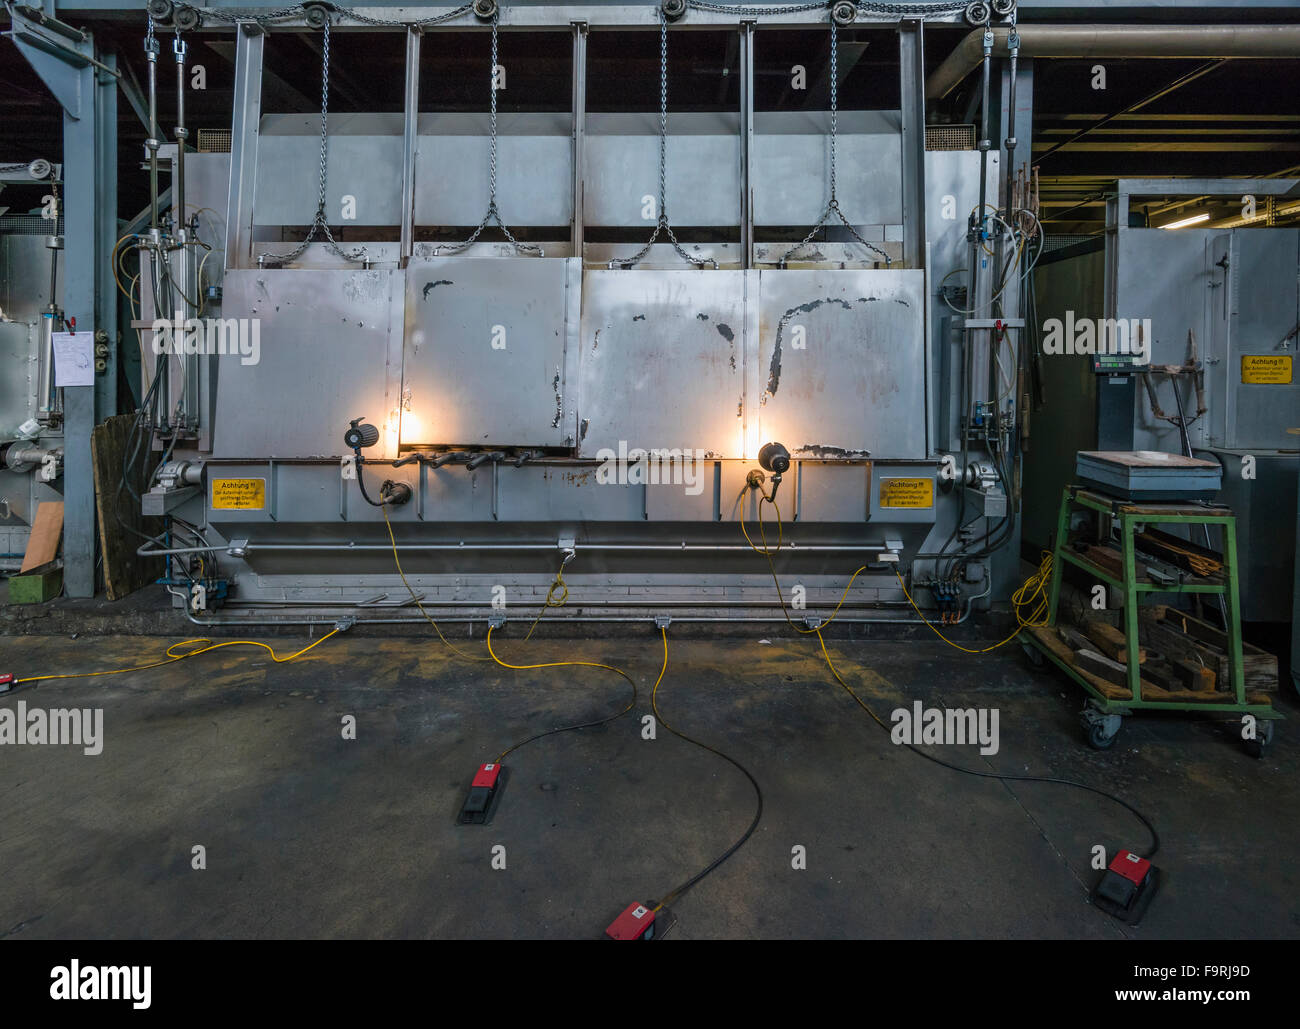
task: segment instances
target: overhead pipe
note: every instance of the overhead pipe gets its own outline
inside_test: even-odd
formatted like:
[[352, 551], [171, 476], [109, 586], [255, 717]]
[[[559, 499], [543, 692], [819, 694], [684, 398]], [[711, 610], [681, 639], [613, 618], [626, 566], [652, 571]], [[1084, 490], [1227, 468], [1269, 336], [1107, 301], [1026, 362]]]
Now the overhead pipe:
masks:
[[[1023, 58], [1083, 58], [1294, 59], [1300, 57], [1300, 25], [1290, 24], [1218, 26], [1108, 25], [1020, 25], [1015, 27], [1020, 39], [1019, 56]], [[930, 102], [944, 98], [980, 65], [983, 55], [983, 28], [970, 32], [926, 80], [926, 97]], [[995, 51], [1006, 53], [1011, 26], [994, 26]]]

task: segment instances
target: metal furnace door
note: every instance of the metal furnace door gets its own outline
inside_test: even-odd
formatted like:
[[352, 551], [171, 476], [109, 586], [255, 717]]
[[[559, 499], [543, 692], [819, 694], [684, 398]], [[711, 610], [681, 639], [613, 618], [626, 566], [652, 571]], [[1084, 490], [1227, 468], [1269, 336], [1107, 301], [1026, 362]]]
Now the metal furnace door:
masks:
[[796, 270], [766, 269], [759, 272], [758, 419], [760, 438], [784, 443], [796, 457], [927, 458], [926, 359], [924, 272], [917, 270]]
[[406, 274], [406, 325], [404, 351], [401, 442], [403, 446], [573, 446], [576, 422], [565, 394], [573, 377], [566, 365], [569, 332], [577, 333], [581, 268], [577, 259], [452, 257], [410, 261]]
[[712, 270], [599, 270], [588, 270], [584, 277], [580, 369], [579, 443], [581, 456], [592, 457], [605, 448], [618, 452], [621, 442], [629, 449], [698, 449], [713, 457], [743, 457], [744, 446], [745, 272]]
[[381, 428], [381, 441], [369, 457], [396, 456], [396, 425], [400, 361], [401, 295], [396, 272], [388, 270], [229, 270], [225, 276], [221, 313], [227, 342], [233, 337], [248, 345], [214, 358], [214, 458], [287, 458], [338, 457], [344, 453], [343, 434], [351, 418], [363, 416]]

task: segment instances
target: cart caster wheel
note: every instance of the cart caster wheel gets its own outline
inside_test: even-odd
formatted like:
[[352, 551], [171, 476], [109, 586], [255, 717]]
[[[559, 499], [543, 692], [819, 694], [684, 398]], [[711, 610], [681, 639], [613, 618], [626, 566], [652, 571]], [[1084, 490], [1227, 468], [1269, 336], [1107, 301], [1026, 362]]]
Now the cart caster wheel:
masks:
[[1118, 730], [1108, 732], [1104, 725], [1100, 723], [1096, 723], [1089, 726], [1087, 735], [1088, 743], [1093, 749], [1104, 751], [1110, 749], [1114, 744], [1118, 735]]
[[1256, 738], [1242, 741], [1247, 754], [1257, 759], [1263, 759], [1271, 748], [1274, 733], [1272, 721], [1258, 721], [1256, 729]]

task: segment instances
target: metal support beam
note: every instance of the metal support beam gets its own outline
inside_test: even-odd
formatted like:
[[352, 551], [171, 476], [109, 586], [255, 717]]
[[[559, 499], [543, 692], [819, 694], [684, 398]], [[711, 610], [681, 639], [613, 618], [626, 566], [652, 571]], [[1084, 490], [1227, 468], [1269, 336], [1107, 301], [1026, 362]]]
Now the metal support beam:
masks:
[[225, 257], [227, 269], [248, 267], [251, 261], [253, 216], [261, 103], [261, 90], [265, 35], [262, 29], [253, 22], [240, 22], [236, 35], [235, 76], [232, 102], [233, 114], [231, 146], [229, 199]]
[[755, 245], [752, 172], [753, 158], [755, 101], [754, 96], [754, 38], [755, 26], [753, 22], [743, 22], [739, 29], [740, 47], [739, 51], [741, 159], [741, 244], [743, 267], [747, 269], [754, 267], [754, 253]]
[[[76, 318], [77, 329], [93, 336], [97, 327], [106, 330], [114, 340], [117, 330], [116, 294], [108, 278], [109, 256], [116, 237], [116, 93], [119, 74], [111, 57], [105, 63], [96, 57], [93, 37], [74, 29], [77, 39], [59, 30], [60, 24], [48, 18], [35, 19], [11, 8], [14, 42], [63, 108], [64, 258], [63, 306], [69, 318]], [[69, 597], [94, 597], [96, 585], [96, 511], [90, 437], [100, 415], [113, 414], [116, 395], [115, 349], [110, 344], [107, 365], [93, 386], [64, 387], [63, 557], [65, 590]]]
[[926, 224], [925, 217], [925, 77], [923, 20], [917, 19], [904, 19], [899, 23], [903, 232], [904, 261], [912, 268], [923, 268], [925, 263]]
[[108, 333], [106, 365], [96, 378], [96, 422], [116, 414], [119, 349], [121, 342], [118, 326], [118, 294], [110, 271], [113, 249], [118, 237], [117, 186], [118, 125], [116, 55], [105, 55], [103, 59], [107, 71], [95, 71], [94, 159], [96, 167], [92, 210], [95, 225], [93, 278], [96, 297], [94, 327]]
[[[65, 221], [64, 284], [64, 309], [83, 331], [93, 331], [96, 308], [95, 273], [97, 222], [95, 207], [97, 163], [95, 153], [96, 134], [93, 115], [94, 69], [88, 66], [79, 71], [85, 118], [64, 112]], [[95, 386], [64, 387], [64, 535], [63, 546], [65, 591], [69, 597], [92, 597], [95, 592], [95, 509], [90, 437], [95, 424]]]
[[136, 75], [129, 62], [123, 62], [124, 71], [119, 81], [123, 94], [145, 130], [146, 136], [150, 134], [151, 128], [149, 122], [147, 100]]
[[406, 36], [404, 114], [403, 160], [401, 204], [401, 261], [405, 264], [413, 253], [415, 177], [415, 168], [418, 134], [421, 33], [417, 28], [409, 28]]
[[585, 189], [587, 57], [588, 25], [584, 22], [573, 22], [572, 27], [573, 39], [572, 62], [572, 98], [571, 102], [572, 120], [572, 241], [573, 255], [581, 260], [583, 256], [585, 213], [584, 201]]

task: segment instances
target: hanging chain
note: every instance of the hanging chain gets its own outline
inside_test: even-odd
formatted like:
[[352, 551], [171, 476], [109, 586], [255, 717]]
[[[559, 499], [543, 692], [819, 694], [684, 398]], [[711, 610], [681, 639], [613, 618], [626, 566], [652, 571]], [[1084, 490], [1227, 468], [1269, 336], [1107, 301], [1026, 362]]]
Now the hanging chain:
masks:
[[658, 217], [654, 231], [639, 251], [630, 258], [610, 260], [609, 267], [620, 266], [625, 269], [632, 267], [644, 259], [656, 241], [662, 230], [677, 254], [686, 261], [698, 267], [710, 264], [715, 270], [718, 266], [714, 258], [697, 258], [687, 253], [676, 237], [668, 219], [666, 201], [667, 89], [667, 19], [661, 6], [659, 10], [660, 30], [660, 115], [659, 154]]
[[[743, 17], [775, 17], [834, 7], [835, 0], [822, 0], [807, 3], [763, 7], [717, 3], [710, 0], [687, 0], [687, 7], [691, 9]], [[954, 13], [965, 10], [969, 0], [944, 0], [928, 3], [894, 3], [859, 0], [855, 5], [858, 11], [881, 14], [910, 16]]]
[[258, 263], [280, 266], [292, 261], [304, 253], [319, 233], [324, 236], [327, 246], [342, 260], [353, 263], [364, 260], [367, 252], [364, 246], [352, 251], [344, 251], [332, 234], [327, 222], [326, 208], [327, 196], [328, 116], [330, 60], [330, 22], [327, 18], [322, 28], [321, 136], [318, 178], [318, 206], [311, 226], [305, 238], [295, 249], [287, 253], [263, 253], [258, 255]]
[[714, 3], [707, 0], [687, 0], [687, 8], [718, 13], [737, 15], [743, 17], [779, 16], [832, 7], [833, 0], [819, 0], [815, 2], [778, 6], [763, 7]]
[[494, 11], [491, 26], [490, 91], [489, 118], [489, 202], [487, 210], [479, 224], [467, 239], [460, 243], [439, 245], [432, 248], [433, 255], [462, 253], [473, 245], [491, 222], [495, 221], [511, 245], [517, 252], [532, 254], [542, 258], [544, 251], [540, 246], [519, 241], [512, 233], [502, 217], [497, 202], [497, 146], [498, 142], [497, 109], [498, 31], [499, 11]]
[[857, 10], [869, 13], [906, 16], [921, 16], [937, 14], [950, 14], [965, 10], [968, 4], [959, 2], [907, 3], [870, 2], [870, 0], [859, 0], [856, 4]]
[[827, 205], [822, 214], [805, 238], [786, 252], [779, 260], [778, 265], [784, 268], [792, 256], [809, 245], [817, 234], [825, 225], [829, 217], [834, 214], [857, 242], [868, 250], [880, 255], [888, 268], [892, 260], [885, 251], [866, 241], [849, 221], [838, 204], [836, 185], [837, 111], [838, 103], [838, 65], [837, 22], [831, 17], [830, 22], [830, 123], [829, 146], [829, 197]]
[[[249, 21], [265, 25], [303, 15], [309, 7], [324, 7], [324, 4], [296, 4], [269, 11], [254, 9], [221, 8], [208, 6], [199, 7], [185, 2], [175, 2], [174, 7], [191, 11], [207, 20], [227, 22], [232, 24], [241, 21]], [[441, 14], [414, 21], [406, 21], [373, 17], [360, 11], [329, 3], [328, 9], [343, 18], [372, 26], [401, 28], [408, 27], [428, 27], [456, 19], [472, 10], [472, 4], [465, 4]]]
[[[300, 3], [269, 11], [194, 5], [186, 2], [175, 2], [174, 7], [192, 11], [206, 20], [227, 22], [250, 21], [265, 25], [301, 16], [309, 6], [324, 6]], [[777, 17], [833, 7], [834, 0], [818, 0], [814, 2], [764, 7], [718, 3], [707, 0], [687, 0], [687, 8], [748, 18]], [[954, 13], [966, 9], [969, 0], [918, 3], [896, 2], [874, 2], [870, 0], [856, 0], [856, 10], [868, 13], [903, 16], [922, 16]], [[472, 10], [472, 4], [466, 4], [438, 15], [414, 21], [377, 18], [360, 10], [329, 4], [330, 9], [341, 18], [376, 27], [428, 27], [457, 19]]]

